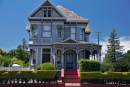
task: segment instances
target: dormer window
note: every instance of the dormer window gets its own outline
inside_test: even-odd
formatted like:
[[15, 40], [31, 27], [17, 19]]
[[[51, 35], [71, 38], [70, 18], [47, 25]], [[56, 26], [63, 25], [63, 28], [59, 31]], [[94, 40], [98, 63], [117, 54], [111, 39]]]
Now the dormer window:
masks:
[[44, 10], [44, 17], [51, 17], [51, 10], [49, 8], [48, 10]]

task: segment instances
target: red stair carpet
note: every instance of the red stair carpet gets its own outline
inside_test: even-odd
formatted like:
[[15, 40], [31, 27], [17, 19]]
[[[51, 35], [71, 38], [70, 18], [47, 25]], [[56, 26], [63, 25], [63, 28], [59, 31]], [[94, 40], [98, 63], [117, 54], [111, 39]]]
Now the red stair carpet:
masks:
[[77, 70], [65, 70], [65, 83], [80, 83], [80, 79], [79, 81]]

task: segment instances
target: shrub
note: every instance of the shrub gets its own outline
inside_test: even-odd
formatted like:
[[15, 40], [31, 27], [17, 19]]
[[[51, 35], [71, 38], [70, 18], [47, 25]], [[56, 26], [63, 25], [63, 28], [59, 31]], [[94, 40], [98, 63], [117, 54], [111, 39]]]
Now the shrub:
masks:
[[81, 72], [95, 71], [100, 71], [100, 62], [96, 60], [91, 60], [85, 59], [81, 59], [79, 62], [79, 68]]
[[115, 72], [128, 72], [129, 70], [129, 65], [127, 61], [123, 60], [117, 60], [113, 65]]
[[103, 72], [112, 71], [110, 72], [114, 71], [113, 64], [111, 63], [102, 63], [102, 72]]
[[36, 67], [37, 70], [41, 70], [41, 68], [42, 64], [37, 66]]
[[103, 78], [109, 80], [113, 80], [116, 79], [114, 80], [121, 79], [122, 79], [123, 75], [122, 76], [122, 72], [104, 72], [108, 75]]
[[80, 79], [102, 79], [102, 73], [100, 72], [80, 72]]
[[42, 64], [41, 66], [41, 70], [55, 70], [55, 68], [53, 64], [51, 63], [47, 63], [49, 62]]
[[12, 79], [18, 78], [17, 77], [17, 73], [20, 71], [16, 70], [9, 70], [7, 76], [7, 78]]
[[37, 70], [36, 77], [36, 78], [41, 79], [45, 79], [43, 80], [48, 79], [54, 79], [56, 74], [56, 70]]
[[1, 74], [3, 73], [8, 71], [4, 70], [0, 70], [0, 74]]
[[32, 78], [30, 76], [33, 71], [29, 70], [24, 70], [20, 71], [20, 74], [21, 78]]

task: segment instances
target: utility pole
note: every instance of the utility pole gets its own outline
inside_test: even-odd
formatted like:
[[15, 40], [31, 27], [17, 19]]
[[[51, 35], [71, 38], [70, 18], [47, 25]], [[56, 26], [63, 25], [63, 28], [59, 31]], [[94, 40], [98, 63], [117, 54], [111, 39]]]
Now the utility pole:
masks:
[[96, 32], [94, 33], [98, 33], [98, 45], [99, 43], [99, 34], [103, 32]]

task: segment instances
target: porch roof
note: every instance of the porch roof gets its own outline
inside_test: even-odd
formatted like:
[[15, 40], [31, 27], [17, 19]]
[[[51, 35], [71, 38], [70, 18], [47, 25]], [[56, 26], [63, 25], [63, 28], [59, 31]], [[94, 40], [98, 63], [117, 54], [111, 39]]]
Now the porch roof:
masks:
[[94, 45], [102, 47], [102, 45], [94, 43], [87, 42], [79, 41], [77, 42], [79, 43], [69, 43], [57, 42], [53, 43], [53, 45], [58, 45], [62, 44], [60, 45], [65, 44], [63, 45], [67, 44], [70, 45], [68, 44], [73, 45], [74, 44], [81, 45], [79, 44], [84, 45]]

